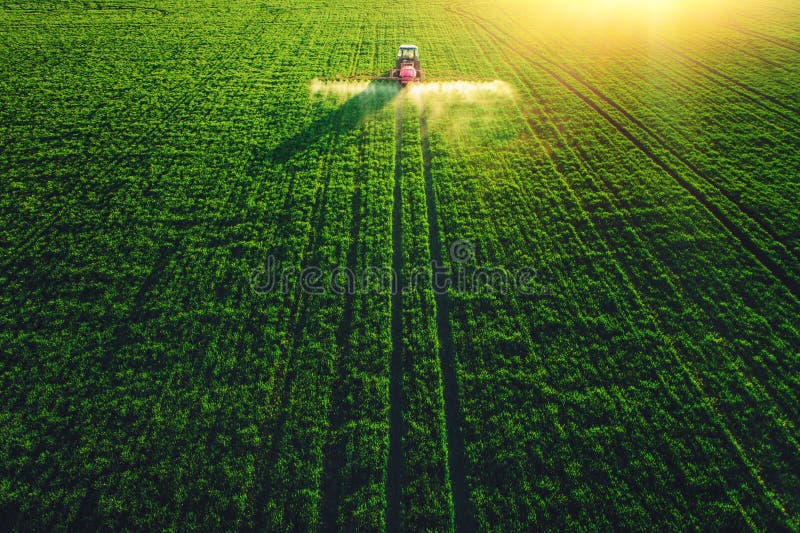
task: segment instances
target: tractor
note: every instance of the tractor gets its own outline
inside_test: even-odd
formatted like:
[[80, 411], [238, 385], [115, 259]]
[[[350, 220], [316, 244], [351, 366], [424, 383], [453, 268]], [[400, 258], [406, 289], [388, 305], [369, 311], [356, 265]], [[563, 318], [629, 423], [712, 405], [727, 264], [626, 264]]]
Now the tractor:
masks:
[[401, 86], [405, 86], [410, 83], [421, 81], [424, 74], [420, 67], [419, 53], [417, 45], [404, 44], [399, 47], [395, 68], [391, 70], [389, 78], [400, 82]]
[[399, 46], [395, 66], [387, 72], [378, 76], [365, 76], [360, 74], [346, 75], [337, 75], [331, 78], [322, 78], [322, 81], [356, 80], [387, 81], [398, 82], [403, 88], [410, 83], [415, 83], [423, 80], [424, 72], [420, 67], [419, 52], [417, 45], [404, 44]]

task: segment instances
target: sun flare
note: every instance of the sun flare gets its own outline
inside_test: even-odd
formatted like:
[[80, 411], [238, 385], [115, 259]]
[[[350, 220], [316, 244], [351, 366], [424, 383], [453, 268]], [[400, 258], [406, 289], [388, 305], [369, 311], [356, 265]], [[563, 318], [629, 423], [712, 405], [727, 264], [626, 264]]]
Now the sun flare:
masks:
[[647, 1], [629, 0], [566, 0], [559, 2], [524, 2], [511, 0], [519, 10], [521, 6], [529, 15], [529, 28], [545, 31], [574, 32], [592, 32], [604, 31], [616, 33], [647, 33], [666, 27], [698, 23], [703, 24], [714, 23], [725, 15], [724, 4], [719, 0], [651, 0]]

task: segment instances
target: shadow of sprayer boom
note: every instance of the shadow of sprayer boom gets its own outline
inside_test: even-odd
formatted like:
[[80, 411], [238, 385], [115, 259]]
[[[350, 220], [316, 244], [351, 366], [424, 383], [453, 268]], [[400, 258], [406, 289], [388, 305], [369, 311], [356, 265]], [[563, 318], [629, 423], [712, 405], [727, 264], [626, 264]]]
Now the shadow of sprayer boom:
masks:
[[308, 151], [313, 147], [330, 131], [334, 128], [342, 132], [351, 130], [361, 125], [365, 119], [381, 110], [399, 95], [401, 88], [395, 81], [374, 80], [368, 83], [346, 82], [315, 82], [312, 87], [312, 96], [320, 97], [333, 96], [346, 96], [353, 93], [341, 106], [325, 111], [318, 117], [314, 119], [300, 131], [283, 141], [263, 156], [262, 161], [277, 165], [282, 165], [295, 156]]

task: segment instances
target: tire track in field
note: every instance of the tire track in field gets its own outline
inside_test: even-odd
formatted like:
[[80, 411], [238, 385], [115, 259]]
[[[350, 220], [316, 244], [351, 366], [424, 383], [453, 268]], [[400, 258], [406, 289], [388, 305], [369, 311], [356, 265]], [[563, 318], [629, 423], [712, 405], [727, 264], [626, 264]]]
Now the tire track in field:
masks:
[[[584, 86], [604, 102], [616, 110], [656, 142], [659, 147], [671, 155], [698, 177], [710, 185], [719, 193], [750, 219], [756, 226], [770, 237], [779, 246], [778, 255], [789, 254], [794, 261], [787, 261], [786, 265], [800, 262], [800, 257], [791, 246], [787, 246], [779, 235], [766, 223], [762, 219], [760, 215], [744, 205], [725, 190], [687, 159], [676, 152], [670, 147], [669, 143], [640, 120], [635, 117], [621, 105], [601, 91], [578, 72], [567, 67], [562, 63], [558, 63], [529, 46], [522, 45], [527, 50], [554, 67], [564, 71]], [[698, 72], [704, 77], [708, 79], [713, 83], [729, 90], [755, 104], [769, 112], [775, 114], [796, 125], [800, 125], [799, 121], [767, 106], [761, 101], [721, 83], [706, 73]], [[514, 40], [512, 36], [485, 19], [482, 19], [510, 39]], [[564, 80], [551, 73], [560, 84], [564, 85]], [[793, 135], [792, 131], [784, 130]]]
[[727, 27], [740, 33], [754, 37], [770, 43], [774, 45], [796, 53], [800, 54], [800, 47], [784, 39], [766, 34], [753, 30], [743, 28], [737, 25], [730, 25]]
[[[761, 101], [732, 87], [722, 84], [705, 73], [690, 67], [692, 72], [697, 73], [701, 77], [710, 81], [710, 84], [703, 83], [698, 77], [691, 77], [686, 73], [673, 66], [667, 65], [663, 58], [658, 60], [659, 66], [653, 63], [649, 66], [661, 76], [671, 81], [671, 83], [687, 92], [696, 91], [678, 80], [680, 78], [711, 93], [714, 89], [710, 85], [720, 86], [761, 110], [766, 111], [770, 116], [766, 117], [756, 114], [755, 110], [748, 108], [744, 103], [732, 104], [735, 108], [741, 110], [761, 122], [768, 124], [774, 128], [780, 130], [783, 134], [800, 139], [800, 134], [790, 127], [796, 123], [792, 118], [766, 105]], [[633, 47], [636, 52], [645, 53], [645, 49]]]
[[[713, 170], [709, 172], [702, 170], [677, 152], [669, 151], [672, 155], [715, 189], [772, 239], [772, 244], [761, 242], [766, 248], [778, 256], [789, 255], [792, 259], [782, 258], [786, 265], [800, 264], [800, 247], [794, 242], [789, 222], [769, 217], [770, 213], [775, 214], [780, 211], [776, 206], [764, 213], [758, 209], [757, 202], [770, 202], [769, 198], [775, 194], [772, 186], [764, 188], [731, 176], [724, 169], [720, 175], [714, 175]], [[692, 78], [687, 74], [666, 65], [659, 66], [651, 65], [652, 69], [673, 85], [682, 89], [686, 92], [693, 92], [699, 88], [710, 93], [714, 91], [701, 81], [699, 77]], [[734, 104], [730, 113], [735, 113], [737, 109], [755, 120], [779, 131], [781, 135], [800, 140], [800, 135], [792, 128], [787, 128], [776, 121], [760, 115], [746, 105]], [[670, 138], [670, 131], [672, 135], [669, 144], [677, 146], [694, 144], [691, 134], [684, 129], [669, 122], [662, 122], [669, 132], [664, 132], [665, 138]], [[757, 203], [755, 207], [740, 199], [737, 186], [751, 194], [752, 201]], [[629, 89], [625, 90], [634, 100], [632, 107], [649, 105]], [[789, 139], [779, 142], [782, 150], [791, 150], [794, 146]], [[679, 80], [685, 80], [694, 85], [693, 89], [685, 85]], [[731, 115], [724, 115], [730, 120], [734, 120]], [[800, 270], [796, 275], [800, 276]]]
[[401, 527], [401, 509], [403, 462], [402, 446], [403, 422], [402, 406], [404, 402], [403, 391], [403, 286], [402, 274], [404, 266], [402, 246], [403, 242], [402, 227], [402, 132], [403, 122], [401, 101], [395, 103], [395, 164], [392, 221], [392, 237], [393, 253], [392, 257], [393, 279], [391, 311], [391, 327], [392, 351], [390, 362], [389, 404], [390, 402], [389, 439], [386, 490], [387, 507], [386, 514], [386, 530], [392, 532], [399, 531]]
[[[454, 512], [454, 525], [456, 531], [476, 531], [477, 527], [470, 501], [470, 493], [466, 478], [466, 464], [465, 441], [462, 429], [463, 419], [460, 404], [456, 354], [450, 318], [451, 306], [449, 294], [434, 284], [433, 290], [436, 307], [436, 318], [443, 392], [443, 400], [446, 426], [448, 463]], [[420, 114], [420, 132], [429, 234], [429, 250], [433, 274], [444, 267], [431, 165], [432, 160], [426, 110], [423, 105]]]
[[[634, 297], [639, 306], [662, 337], [667, 339], [667, 348], [680, 368], [699, 395], [711, 422], [716, 425], [731, 445], [733, 451], [740, 459], [750, 475], [761, 488], [767, 501], [775, 507], [787, 520], [792, 521], [783, 504], [774, 492], [767, 487], [758, 469], [748, 456], [739, 441], [728, 427], [722, 414], [711, 401], [705, 392], [701, 381], [683, 358], [674, 344], [669, 337], [664, 335], [660, 321], [654, 311], [644, 300], [640, 292], [632, 282], [620, 262], [614, 259], [614, 263], [619, 273], [630, 287]], [[584, 212], [588, 213], [567, 180], [562, 175], [561, 180], [576, 203]], [[524, 82], [522, 74], [513, 62], [506, 60], [506, 63], [530, 92], [534, 90], [528, 83]], [[536, 135], [536, 124], [520, 110], [518, 110], [528, 124], [532, 134]], [[608, 241], [600, 235], [591, 219], [589, 223], [596, 235], [605, 243], [604, 248], [608, 251]], [[751, 519], [744, 511], [740, 502], [731, 497], [747, 522], [751, 524]], [[664, 387], [670, 389], [657, 367], [652, 367]], [[551, 158], [551, 163], [555, 172], [560, 175], [556, 162]], [[717, 477], [719, 481], [726, 487], [730, 486], [725, 478]], [[784, 432], [786, 437], [797, 447], [797, 443], [792, 436]], [[559, 138], [564, 145], [564, 141], [559, 133]]]
[[796, 72], [785, 65], [766, 58], [747, 49], [740, 46], [734, 45], [727, 42], [723, 39], [715, 37], [708, 37], [709, 41], [721, 46], [734, 50], [736, 53], [744, 55], [757, 60], [767, 65], [784, 71], [788, 73], [795, 74]]
[[[780, 235], [771, 221], [766, 221], [761, 213], [747, 206], [727, 189], [725, 183], [716, 178], [710, 177], [707, 172], [700, 169], [686, 157], [675, 151], [670, 147], [670, 142], [647, 126], [642, 121], [635, 118], [622, 107], [615, 107], [644, 131], [656, 142], [660, 148], [666, 151], [698, 177], [710, 185], [721, 195], [743, 213], [762, 231], [767, 234], [778, 247], [776, 251], [780, 256], [784, 253], [790, 255], [792, 259], [788, 264], [800, 261], [800, 254], [794, 246], [783, 241], [786, 238]], [[663, 64], [660, 66], [650, 65], [658, 74], [685, 91], [691, 92], [696, 90], [680, 82], [678, 77], [703, 88], [707, 86], [696, 78], [692, 78]], [[766, 123], [788, 136], [800, 139], [794, 129], [787, 129], [777, 122], [764, 118], [745, 106], [738, 104], [734, 106], [756, 120]], [[756, 104], [770, 113], [781, 117], [785, 116], [768, 107], [760, 105], [759, 101], [747, 95], [733, 89], [728, 88], [732, 92]], [[672, 124], [665, 122], [666, 127], [681, 138], [684, 143], [692, 143], [687, 134]], [[764, 196], [763, 191], [755, 190], [748, 186], [750, 191], [756, 193], [760, 197]], [[628, 94], [637, 100], [640, 105], [646, 105], [629, 90]], [[700, 76], [706, 77], [701, 71]], [[637, 52], [644, 52], [641, 48]]]
[[[785, 123], [795, 126], [800, 126], [800, 120], [794, 118], [781, 111], [775, 109], [756, 97], [740, 90], [735, 87], [721, 82], [699, 67], [696, 66], [686, 65], [695, 73], [709, 81], [713, 85], [733, 93], [754, 106], [767, 112], [775, 116], [775, 119], [780, 119]], [[796, 138], [797, 134], [795, 130], [790, 130], [778, 125], [775, 121], [768, 121], [768, 123], [785, 131]], [[665, 69], [676, 70], [665, 65], [663, 59], [659, 60]], [[685, 78], [690, 79], [687, 75], [680, 73]], [[692, 80], [696, 83], [696, 80]]]
[[[792, 126], [800, 126], [800, 120], [768, 105], [762, 100], [752, 95], [747, 93], [745, 89], [738, 89], [733, 85], [723, 83], [699, 67], [689, 65], [688, 68], [715, 86], [720, 87], [738, 96], [752, 105], [773, 115], [772, 119], [783, 119], [778, 121], [770, 120], [766, 122], [794, 137], [799, 137], [794, 129], [787, 129], [782, 123], [787, 123]], [[676, 80], [676, 76], [680, 76], [697, 85], [701, 85], [697, 79], [691, 78], [680, 71], [672, 75], [665, 73], [664, 69], [675, 70], [675, 68], [667, 66], [664, 57], [657, 60], [663, 66], [659, 68], [651, 67], [673, 80], [676, 85], [688, 91], [692, 90]], [[562, 63], [558, 63], [549, 59], [540, 53], [534, 52], [540, 57], [555, 67], [563, 70], [595, 92], [596, 88], [589, 83], [574, 69], [569, 69]], [[632, 49], [648, 57], [648, 50], [642, 47], [633, 41], [629, 41]], [[741, 104], [737, 104], [738, 108], [745, 110], [748, 114], [755, 116], [754, 112]], [[669, 146], [659, 141], [663, 148], [678, 157]], [[769, 61], [752, 54], [747, 54], [763, 61]], [[616, 101], [608, 100], [609, 105], [616, 106]], [[735, 49], [732, 45], [719, 41], [722, 44]], [[606, 95], [598, 93], [598, 97], [605, 99]], [[652, 132], [648, 129], [647, 133], [653, 136]], [[686, 63], [678, 61], [681, 66]], [[759, 116], [759, 120], [766, 120]], [[625, 111], [618, 108], [621, 113]], [[552, 55], [552, 47], [549, 51]]]
[[[552, 156], [548, 155], [548, 159], [555, 175], [559, 176], [561, 182], [565, 188], [573, 198], [576, 204], [587, 213], [571, 185], [558, 169], [558, 165]], [[503, 61], [513, 72], [527, 90], [528, 94], [532, 96], [536, 94], [531, 86], [527, 83], [523, 81], [523, 77], [521, 73], [514, 63], [508, 58], [507, 53], [503, 53], [504, 58]], [[673, 471], [680, 471], [679, 464], [672, 449], [669, 447], [670, 454], [663, 456], [664, 463]], [[538, 128], [534, 128], [535, 124], [530, 121], [525, 119], [526, 116], [517, 103], [514, 106], [522, 119], [527, 122], [534, 139], [538, 139]], [[550, 120], [550, 123], [557, 135], [563, 146], [570, 148], [566, 144], [556, 124]], [[524, 194], [520, 195], [523, 197], [530, 196], [526, 183], [515, 180]], [[523, 232], [519, 235], [530, 247], [535, 245], [530, 236]], [[619, 262], [612, 259], [613, 263], [617, 268], [621, 276], [625, 280], [625, 273], [620, 268]], [[550, 118], [549, 111], [543, 104], [540, 98], [535, 98], [543, 107], [544, 114], [548, 119]], [[483, 57], [488, 65], [494, 65], [496, 62], [488, 58], [485, 53], [481, 53]], [[671, 390], [670, 386], [668, 386], [661, 375], [657, 374], [659, 379], [667, 390]], [[481, 45], [474, 37], [474, 33], [471, 33], [473, 42], [475, 42], [479, 50], [484, 49]], [[545, 155], [549, 153], [539, 139], [539, 145], [543, 148]], [[679, 506], [675, 499], [672, 499], [673, 505]], [[593, 222], [589, 222], [588, 228], [593, 228]], [[599, 234], [595, 231], [595, 235], [600, 238]], [[494, 68], [495, 74], [498, 74], [495, 66]], [[608, 242], [604, 239], [599, 242]], [[585, 248], [588, 253], [590, 248]], [[531, 354], [535, 351], [531, 348]], [[547, 189], [552, 189], [549, 185]]]
[[[672, 156], [699, 178], [710, 185], [720, 194], [744, 214], [762, 231], [770, 237], [779, 248], [777, 251], [779, 255], [789, 254], [791, 257], [785, 264], [792, 264], [800, 262], [800, 257], [791, 246], [787, 245], [771, 226], [763, 221], [761, 215], [741, 203], [741, 201], [735, 198], [714, 180], [683, 156], [674, 151], [667, 141], [640, 120], [635, 117], [620, 104], [597, 88], [578, 72], [554, 61], [529, 47], [525, 47], [532, 52], [555, 67], [563, 70], [583, 85], [602, 101], [616, 110], [651, 139], [663, 150]], [[763, 108], [769, 112], [776, 114], [796, 124], [800, 123], [771, 108], [754, 98], [733, 89], [702, 73], [699, 73], [716, 84], [726, 88]], [[556, 78], [563, 86], [564, 82], [560, 79]]]
[[[612, 117], [594, 101], [583, 93], [552, 69], [544, 65], [534, 65], [549, 75], [592, 109], [656, 165], [669, 175], [679, 185], [691, 195], [732, 235], [739, 241], [742, 247], [747, 251], [766, 269], [772, 274], [796, 300], [800, 302], [800, 282], [781, 265], [774, 260], [759, 246], [713, 202], [708, 199], [707, 195], [685, 179], [649, 147], [640, 140], [620, 122]], [[527, 61], [527, 53], [512, 44], [514, 38], [486, 19], [467, 13], [459, 8], [455, 8], [455, 13], [471, 20], [489, 35], [494, 37], [499, 44], [504, 45]], [[640, 122], [623, 110], [597, 90], [587, 87], [599, 97], [635, 123]], [[537, 52], [524, 45], [524, 48], [549, 63], [554, 63]], [[783, 250], [787, 253], [785, 245], [778, 241]]]
[[[261, 35], [257, 32], [251, 32], [250, 28], [258, 21], [251, 19], [241, 26], [239, 45], [228, 48], [228, 54], [219, 57], [208, 65], [198, 77], [193, 87], [186, 90], [173, 102], [163, 114], [164, 119], [157, 122], [136, 138], [132, 144], [139, 147], [165, 130], [166, 125], [171, 124], [179, 114], [179, 110], [184, 110], [205, 93], [201, 89], [221, 73], [230, 59], [235, 57], [253, 41], [251, 35]], [[37, 243], [45, 233], [61, 222], [71, 208], [81, 208], [68, 203], [45, 222], [32, 228], [17, 247], [6, 254], [12, 258], [0, 268], [5, 273], [6, 281], [0, 282], [0, 286], [5, 287], [9, 285], [13, 277], [20, 273], [21, 267], [14, 270], [8, 269], [19, 255]], [[137, 181], [129, 179], [115, 181], [103, 191], [98, 192], [99, 205], [107, 205], [114, 195], [125, 191]], [[94, 182], [103, 183], [117, 171], [120, 165], [129, 156], [128, 152], [116, 152], [107, 163], [107, 170], [94, 177]], [[74, 184], [61, 195], [69, 197], [84, 184], [75, 179]], [[277, 19], [277, 14], [272, 21], [265, 24], [274, 24]]]
[[[255, 470], [257, 474], [266, 471], [273, 466], [283, 440], [287, 415], [287, 405], [291, 398], [292, 385], [294, 381], [294, 364], [298, 347], [302, 342], [302, 336], [306, 330], [306, 322], [311, 311], [308, 301], [309, 296], [298, 288], [293, 292], [288, 292], [284, 297], [284, 310], [279, 311], [279, 321], [285, 323], [283, 356], [276, 357], [269, 381], [271, 385], [267, 403], [272, 408], [267, 415], [265, 425], [275, 432], [262, 438], [268, 451], [262, 456], [255, 459]], [[329, 186], [332, 174], [329, 170], [333, 152], [345, 114], [340, 110], [331, 114], [332, 120], [323, 136], [328, 148], [315, 182], [320, 185], [323, 175], [328, 177], [317, 193], [309, 218], [310, 223], [316, 216], [316, 221], [309, 231], [309, 237], [301, 256], [301, 267], [313, 264], [319, 260], [320, 238], [327, 219], [326, 212]], [[273, 213], [270, 223], [280, 225], [290, 222], [284, 215], [290, 207], [296, 203], [296, 197], [292, 193], [297, 177], [297, 170], [285, 165], [285, 159], [283, 168], [289, 173], [288, 184], [282, 210]], [[259, 491], [264, 494], [273, 488], [265, 489], [255, 485], [248, 493], [248, 505], [251, 510], [255, 505], [269, 501], [268, 495], [262, 499], [254, 498], [253, 494]], [[261, 515], [262, 508], [254, 512], [256, 522], [264, 519]], [[308, 117], [314, 117], [314, 107], [308, 113]]]
[[[650, 41], [665, 49], [704, 72], [707, 73], [705, 77], [722, 87], [732, 91], [732, 86], [737, 87], [769, 102], [796, 116], [800, 116], [800, 111], [793, 107], [786, 105], [779, 99], [723, 73], [716, 68], [706, 64], [699, 60], [657, 38], [651, 37]], [[800, 121], [794, 117], [788, 116], [781, 112], [771, 109], [762, 102], [761, 106], [781, 116], [786, 120], [791, 122], [796, 125], [800, 125]], [[713, 77], [715, 76], [726, 81], [730, 86]]]
[[[273, 431], [269, 449], [256, 471], [267, 471], [267, 477], [271, 475], [270, 469], [276, 465], [283, 450], [282, 443], [286, 434], [286, 426], [289, 419], [289, 405], [291, 401], [298, 361], [297, 354], [303, 344], [303, 336], [308, 330], [307, 320], [313, 311], [313, 305], [309, 302], [310, 295], [297, 286], [294, 301], [287, 297], [286, 307], [291, 307], [289, 324], [294, 326], [288, 337], [282, 359], [275, 362], [276, 369], [269, 381], [280, 385], [273, 385], [268, 403], [276, 412], [264, 425]], [[317, 143], [325, 143], [326, 149], [323, 163], [319, 174], [327, 173], [325, 179], [317, 178], [317, 185], [323, 185], [318, 192], [311, 213], [317, 219], [309, 233], [309, 238], [300, 261], [300, 267], [317, 266], [322, 257], [320, 250], [323, 243], [323, 230], [327, 222], [327, 210], [328, 192], [333, 174], [329, 167], [341, 133], [357, 127], [361, 120], [369, 116], [359, 107], [373, 104], [363, 92], [325, 115], [325, 120], [316, 120], [304, 129], [314, 140], [309, 144], [299, 143], [303, 150]], [[272, 499], [276, 485], [273, 481], [260, 488], [260, 495], [251, 497], [252, 504], [268, 504]], [[256, 521], [257, 529], [266, 529], [266, 519], [262, 510]], [[337, 364], [334, 360], [332, 373], [323, 375], [322, 379], [332, 379]], [[292, 516], [291, 509], [283, 507], [284, 516]], [[320, 128], [327, 128], [322, 135], [317, 134]], [[312, 110], [308, 117], [313, 117], [316, 113]], [[284, 506], [291, 502], [281, 501]], [[296, 143], [290, 142], [288, 146], [292, 147]]]

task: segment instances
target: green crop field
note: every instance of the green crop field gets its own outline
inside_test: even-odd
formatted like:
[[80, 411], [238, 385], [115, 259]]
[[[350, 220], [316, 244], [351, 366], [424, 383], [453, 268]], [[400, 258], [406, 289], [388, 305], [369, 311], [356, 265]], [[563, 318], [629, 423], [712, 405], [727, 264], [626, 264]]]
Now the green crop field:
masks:
[[[0, 12], [0, 530], [530, 531], [535, 530], [800, 530], [800, 4], [786, 0], [492, 0], [392, 2], [372, 0], [2, 0]], [[370, 79], [389, 72], [403, 43], [418, 44], [424, 80], [404, 88], [394, 81]]]

